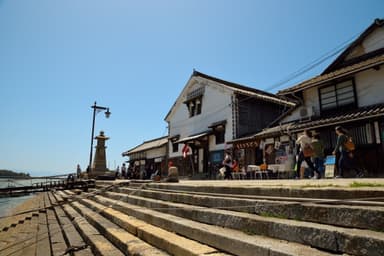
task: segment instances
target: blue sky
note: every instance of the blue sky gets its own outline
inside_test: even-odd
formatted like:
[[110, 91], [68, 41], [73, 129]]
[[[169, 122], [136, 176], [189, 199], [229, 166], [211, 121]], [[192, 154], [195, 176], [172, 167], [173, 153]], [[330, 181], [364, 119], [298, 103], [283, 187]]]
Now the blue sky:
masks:
[[384, 18], [384, 1], [380, 0], [248, 0], [151, 0], [130, 1], [126, 0], [0, 0], [0, 169], [9, 169], [29, 172], [34, 175], [49, 175], [62, 174], [74, 171], [78, 162], [84, 170], [89, 160], [93, 103], [110, 108], [112, 115], [108, 120], [101, 113], [97, 115], [95, 131], [103, 130], [111, 138], [107, 142], [107, 153], [108, 167], [113, 169], [124, 161], [121, 153], [147, 140], [166, 135], [167, 131], [164, 118], [188, 80], [194, 69], [209, 75], [248, 86], [272, 92], [291, 86], [298, 82], [320, 73], [335, 57], [329, 59], [311, 71], [279, 87], [274, 86], [281, 80], [358, 35], [377, 18]]

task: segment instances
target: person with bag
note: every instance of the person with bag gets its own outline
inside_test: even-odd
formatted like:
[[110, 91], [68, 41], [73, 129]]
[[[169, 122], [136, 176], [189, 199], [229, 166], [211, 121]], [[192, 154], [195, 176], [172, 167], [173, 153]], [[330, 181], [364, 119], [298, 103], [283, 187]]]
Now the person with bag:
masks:
[[304, 134], [300, 136], [299, 137], [296, 141], [296, 142], [300, 147], [300, 149], [297, 160], [296, 178], [300, 180], [300, 170], [302, 162], [305, 161], [310, 168], [315, 172], [317, 173], [317, 177], [321, 178], [321, 175], [318, 170], [319, 169], [316, 169], [312, 161], [311, 162], [311, 158], [313, 154], [313, 149], [311, 143], [312, 142], [311, 138], [311, 134], [308, 130], [304, 130]]
[[225, 169], [224, 175], [224, 179], [233, 179], [232, 174], [232, 160], [230, 155], [228, 154], [230, 153], [226, 153], [226, 155], [224, 159], [222, 164], [224, 165]]
[[312, 157], [314, 165], [317, 169], [321, 175], [321, 176], [316, 177], [319, 178], [324, 177], [325, 168], [324, 163], [325, 158], [324, 149], [324, 144], [322, 140], [320, 138], [320, 134], [319, 134], [315, 132], [311, 135], [313, 135], [312, 143], [311, 143], [314, 153]]
[[344, 175], [344, 171], [350, 167], [349, 157], [349, 153], [345, 146], [345, 142], [346, 143], [348, 139], [347, 135], [347, 131], [342, 127], [338, 125], [335, 129], [335, 131], [337, 135], [337, 140], [335, 148], [332, 155], [336, 155], [338, 151], [340, 154], [337, 162], [338, 168], [338, 174], [335, 178], [342, 178]]
[[337, 135], [337, 140], [335, 148], [332, 155], [336, 155], [339, 151], [339, 158], [337, 162], [338, 168], [338, 174], [335, 178], [340, 178], [344, 177], [344, 172], [347, 170], [352, 170], [352, 169], [356, 171], [356, 175], [357, 177], [361, 177], [363, 176], [363, 172], [357, 168], [356, 164], [354, 160], [354, 156], [353, 151], [355, 150], [355, 146], [353, 142], [351, 137], [348, 134], [347, 130], [340, 126], [335, 127], [335, 131]]

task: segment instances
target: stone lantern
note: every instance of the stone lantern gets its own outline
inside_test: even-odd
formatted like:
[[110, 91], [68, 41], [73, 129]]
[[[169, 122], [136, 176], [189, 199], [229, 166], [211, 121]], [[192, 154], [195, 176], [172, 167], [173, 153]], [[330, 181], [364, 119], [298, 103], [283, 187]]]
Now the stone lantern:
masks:
[[109, 139], [110, 138], [105, 136], [103, 131], [100, 131], [100, 134], [94, 138], [97, 140], [96, 150], [95, 153], [94, 160], [91, 171], [91, 175], [94, 179], [95, 178], [99, 176], [106, 175], [109, 171], [106, 166], [106, 150], [105, 141]]

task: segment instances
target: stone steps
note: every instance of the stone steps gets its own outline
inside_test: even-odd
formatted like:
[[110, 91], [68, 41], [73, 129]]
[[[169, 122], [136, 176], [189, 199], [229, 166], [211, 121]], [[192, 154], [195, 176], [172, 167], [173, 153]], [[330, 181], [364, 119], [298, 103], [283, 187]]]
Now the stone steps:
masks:
[[[236, 255], [254, 255], [255, 250], [260, 255], [341, 255], [384, 255], [384, 209], [382, 200], [383, 190], [363, 190], [333, 187], [324, 189], [301, 188], [229, 186], [211, 186], [195, 184], [191, 186], [176, 183], [142, 183], [130, 182], [111, 186], [109, 182], [98, 187], [104, 192], [100, 195], [92, 194], [83, 194], [83, 198], [77, 204], [98, 212], [105, 218], [121, 227], [131, 226], [126, 222], [133, 217], [161, 231], [173, 232], [185, 238], [217, 249], [218, 253], [224, 252]], [[177, 255], [157, 243], [151, 242], [153, 246], [166, 250], [171, 254]], [[288, 251], [282, 244], [294, 249]], [[68, 197], [74, 195], [70, 192], [66, 192]], [[327, 194], [338, 195], [327, 198]]]
[[92, 252], [90, 247], [84, 241], [72, 222], [65, 213], [60, 205], [64, 202], [63, 198], [58, 194], [49, 193], [48, 196], [50, 201], [53, 206], [52, 210], [54, 214], [51, 218], [50, 232], [52, 243], [52, 251], [54, 255], [72, 254], [76, 256], [89, 256], [94, 255]]
[[218, 249], [225, 252], [235, 255], [326, 255], [336, 255], [334, 254], [312, 248], [309, 246], [294, 242], [246, 233], [242, 231], [216, 225], [211, 225], [191, 220], [170, 214], [151, 209], [151, 207], [142, 207], [137, 205], [115, 200], [104, 196], [96, 196], [89, 199], [82, 200], [83, 203], [90, 207], [93, 203], [91, 199], [101, 204], [105, 207], [109, 207], [141, 220], [165, 230], [179, 234], [188, 238]]
[[327, 180], [319, 180], [318, 186], [309, 183], [307, 184], [300, 183], [297, 185], [292, 185], [293, 183], [286, 184], [287, 180], [282, 180], [281, 183], [274, 183], [269, 186], [249, 186], [249, 182], [231, 182], [236, 185], [229, 186], [217, 185], [213, 183], [202, 183], [199, 185], [194, 184], [194, 185], [178, 183], [153, 183], [147, 184], [147, 187], [165, 190], [174, 190], [188, 192], [212, 193], [232, 195], [243, 195], [247, 196], [251, 195], [256, 196], [279, 197], [290, 198], [288, 197], [299, 198], [306, 198], [311, 199], [315, 198], [320, 199], [328, 199], [357, 200], [355, 199], [364, 200], [375, 199], [377, 204], [377, 201], [384, 202], [384, 190], [366, 189], [356, 189], [349, 187], [339, 187], [335, 186], [330, 182], [330, 186], [327, 186], [328, 182]]
[[[84, 198], [71, 204], [74, 208], [111, 241], [124, 251], [129, 255], [205, 255], [220, 256], [231, 255], [217, 250], [217, 249], [184, 237], [152, 225], [114, 209], [111, 205], [105, 206], [86, 198], [90, 195], [86, 195]], [[121, 233], [123, 228], [126, 233], [115, 234], [106, 234], [112, 229], [119, 230]], [[75, 195], [69, 191], [66, 191], [66, 197], [71, 197]]]
[[[119, 202], [123, 201], [132, 205], [136, 205], [150, 209], [156, 209], [156, 211], [169, 214], [194, 221], [233, 229], [237, 229], [247, 233], [279, 239], [303, 244], [327, 251], [338, 253], [347, 253], [357, 255], [366, 255], [367, 245], [369, 243], [369, 255], [384, 255], [384, 233], [359, 229], [344, 228], [310, 222], [299, 221], [280, 218], [267, 217], [254, 214], [198, 206], [176, 203], [120, 193], [112, 192], [106, 192], [104, 199], [96, 195], [95, 200], [102, 201], [107, 201], [112, 199]], [[112, 204], [112, 200], [107, 203]]]
[[[17, 225], [13, 226], [5, 231], [0, 232], [0, 249], [1, 255], [22, 255], [24, 256], [35, 255], [36, 247], [36, 235], [39, 224], [39, 217], [37, 213], [32, 216], [27, 218], [21, 223]], [[30, 253], [33, 252], [33, 254]]]
[[2, 229], [0, 232], [0, 255], [11, 255], [15, 256], [19, 255], [26, 256], [33, 256], [42, 251], [42, 246], [46, 246], [48, 243], [48, 249], [50, 252], [49, 239], [47, 240], [48, 236], [43, 234], [46, 229], [47, 224], [46, 220], [45, 211], [41, 211], [39, 207], [44, 207], [45, 203], [44, 193], [40, 193], [35, 196], [17, 208], [6, 220], [2, 222]]
[[[121, 228], [117, 225], [109, 220], [100, 215], [100, 214], [78, 202], [71, 203], [71, 205], [95, 228], [102, 234], [114, 245], [123, 252], [129, 255], [170, 255], [153, 247]], [[103, 252], [106, 253], [106, 251]]]
[[[24, 221], [31, 218], [34, 214], [38, 213], [38, 211], [39, 205], [42, 199], [41, 194], [37, 194], [36, 196], [29, 199], [28, 200], [29, 202], [28, 207], [24, 205], [17, 206], [13, 211], [8, 214], [8, 218], [7, 216], [2, 216], [1, 222], [0, 225], [0, 234], [2, 231], [6, 231], [10, 228], [22, 223]], [[31, 204], [34, 207], [30, 207]]]
[[135, 193], [135, 195], [160, 200], [206, 207], [219, 209], [224, 209], [257, 214], [262, 216], [266, 216], [327, 224], [337, 226], [354, 228], [367, 229], [384, 232], [384, 207], [376, 206], [355, 205], [351, 206], [340, 200], [338, 205], [329, 204], [324, 200], [307, 200], [300, 198], [291, 198], [287, 201], [282, 197], [269, 200], [268, 196], [261, 199], [237, 198], [235, 194], [228, 198], [225, 194], [213, 194], [181, 193], [177, 191], [163, 191], [149, 188], [138, 191], [132, 188], [126, 187], [117, 187], [114, 191], [125, 194]]
[[[9, 228], [0, 232], [0, 255], [25, 256], [38, 256], [42, 255], [53, 256], [69, 255], [82, 256], [89, 256], [94, 254], [89, 247], [85, 246], [81, 237], [74, 227], [72, 223], [62, 209], [58, 204], [62, 199], [57, 200], [50, 192], [41, 192], [27, 204], [37, 204], [32, 206], [31, 216], [19, 221], [17, 225], [13, 225]], [[15, 220], [24, 215], [14, 215], [13, 217]]]
[[[81, 201], [88, 207], [104, 216], [129, 232], [133, 235], [173, 255], [228, 255], [218, 251], [216, 249], [189, 239], [184, 237], [149, 224], [145, 222], [121, 212], [105, 206], [89, 199], [85, 199]], [[156, 255], [153, 253], [149, 253], [148, 255]]]
[[92, 248], [92, 252], [96, 255], [114, 255], [118, 256], [120, 255], [124, 255], [120, 250], [105, 238], [103, 234], [102, 234], [71, 206], [69, 204], [65, 204], [61, 207], [63, 207], [64, 212], [68, 215], [86, 243]]
[[0, 233], [0, 255], [85, 255], [207, 255], [215, 256], [236, 255], [266, 255], [271, 256], [316, 255], [371, 255], [375, 256], [384, 255], [384, 189], [351, 189], [344, 187], [324, 187], [272, 186], [267, 183], [258, 186], [258, 182], [230, 182], [226, 183], [204, 182], [156, 183], [123, 180], [114, 182], [109, 181], [97, 183], [97, 189], [86, 192], [66, 190], [42, 193], [36, 203], [36, 210], [15, 217]]

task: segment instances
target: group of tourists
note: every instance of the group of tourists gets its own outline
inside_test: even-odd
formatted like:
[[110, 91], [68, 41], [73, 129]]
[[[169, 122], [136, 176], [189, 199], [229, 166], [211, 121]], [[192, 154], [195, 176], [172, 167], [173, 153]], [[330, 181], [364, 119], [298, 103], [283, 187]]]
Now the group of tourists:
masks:
[[[312, 133], [308, 130], [304, 130], [304, 133], [296, 140], [296, 144], [299, 145], [299, 152], [297, 156], [296, 171], [296, 178], [299, 179], [304, 177], [304, 168], [302, 168], [303, 161], [311, 171], [310, 177], [317, 179], [324, 177], [324, 170], [325, 172], [324, 163], [325, 158], [324, 149], [324, 143], [322, 142], [318, 133]], [[346, 171], [351, 170], [355, 171], [357, 177], [362, 177], [364, 174], [362, 170], [358, 167], [354, 153], [355, 148], [352, 139], [347, 130], [340, 126], [338, 126], [334, 129], [337, 135], [337, 140], [336, 145], [332, 153], [336, 158], [335, 164], [337, 168], [337, 174], [334, 178], [340, 178], [344, 177]]]
[[155, 169], [154, 165], [149, 165], [144, 168], [140, 168], [139, 166], [130, 166], [127, 168], [125, 163], [123, 163], [120, 169], [119, 165], [116, 169], [115, 173], [115, 177], [119, 179], [154, 179], [155, 177], [160, 175], [160, 171], [157, 169]]
[[309, 130], [305, 130], [303, 135], [299, 136], [295, 143], [299, 145], [299, 152], [297, 156], [296, 171], [296, 178], [304, 178], [304, 174], [305, 168], [301, 168], [304, 161], [311, 170], [310, 178], [311, 177], [315, 178], [320, 179], [323, 175], [325, 169], [324, 166], [324, 146], [323, 142], [319, 139], [319, 134], [316, 133], [312, 134]]
[[120, 169], [119, 165], [116, 169], [115, 174], [116, 179], [117, 178], [124, 179], [130, 179], [134, 178], [139, 177], [139, 174], [137, 170], [137, 172], [131, 167], [127, 168], [125, 163], [123, 163]]
[[[296, 159], [296, 164], [295, 175], [296, 179], [310, 178], [315, 179], [320, 179], [325, 177], [325, 147], [324, 143], [320, 137], [320, 134], [314, 131], [304, 130], [303, 134], [297, 138], [296, 143], [298, 147]], [[335, 130], [337, 137], [337, 141], [332, 153], [335, 157], [335, 165], [337, 172], [334, 176], [336, 178], [340, 178], [345, 177], [346, 171], [355, 171], [357, 177], [362, 177], [364, 174], [357, 164], [354, 150], [355, 148], [352, 139], [347, 130], [340, 126], [336, 126]], [[238, 160], [234, 159], [233, 161], [230, 152], [225, 152], [225, 156], [222, 162], [222, 168], [218, 170], [220, 176], [225, 179], [233, 179], [233, 173], [239, 170]]]

